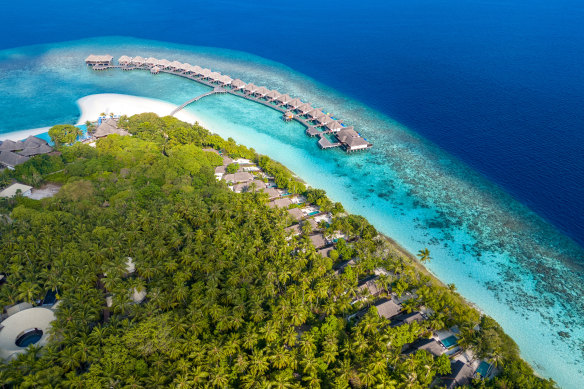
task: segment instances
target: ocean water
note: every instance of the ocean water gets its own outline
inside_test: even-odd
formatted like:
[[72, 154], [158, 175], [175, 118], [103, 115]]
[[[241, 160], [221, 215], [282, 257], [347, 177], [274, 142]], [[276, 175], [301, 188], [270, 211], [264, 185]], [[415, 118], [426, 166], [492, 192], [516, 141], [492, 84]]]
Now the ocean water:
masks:
[[[555, 227], [461, 160], [380, 112], [282, 64], [243, 52], [127, 38], [112, 37], [16, 48], [0, 51], [0, 106], [3, 114], [0, 129], [1, 133], [62, 123], [75, 123], [80, 115], [75, 100], [93, 93], [121, 93], [161, 99], [177, 105], [210, 89], [192, 81], [165, 74], [154, 76], [142, 71], [125, 72], [117, 70], [92, 72], [82, 62], [88, 53], [109, 53], [117, 57], [123, 54], [151, 56], [195, 64], [297, 96], [329, 111], [353, 125], [375, 145], [365, 153], [346, 154], [339, 150], [319, 150], [314, 139], [305, 136], [301, 124], [282, 122], [279, 112], [234, 96], [226, 95], [210, 96], [188, 107], [213, 131], [247, 145], [284, 163], [311, 185], [325, 189], [332, 198], [343, 203], [349, 211], [365, 216], [382, 232], [392, 237], [412, 252], [428, 246], [434, 258], [427, 267], [445, 283], [455, 283], [460, 293], [497, 320], [519, 345], [523, 356], [542, 375], [554, 378], [564, 388], [584, 388], [584, 290], [583, 248]], [[558, 331], [567, 331], [567, 337], [559, 336]]]

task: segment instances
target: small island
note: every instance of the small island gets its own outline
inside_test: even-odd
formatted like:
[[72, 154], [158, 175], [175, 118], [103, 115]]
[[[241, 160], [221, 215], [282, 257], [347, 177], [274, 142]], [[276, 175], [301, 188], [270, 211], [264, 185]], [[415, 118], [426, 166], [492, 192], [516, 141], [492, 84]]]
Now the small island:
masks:
[[470, 386], [480, 388], [555, 388], [553, 381], [536, 377], [529, 365], [520, 358], [518, 348], [494, 320], [472, 308], [456, 291], [454, 285], [445, 286], [426, 272], [420, 262], [431, 261], [431, 252], [422, 248], [415, 258], [375, 230], [363, 217], [347, 213], [341, 204], [331, 201], [323, 190], [308, 187], [283, 165], [244, 146], [172, 117], [143, 114], [105, 119], [98, 125], [88, 124], [89, 142], [76, 142], [68, 126], [55, 126], [50, 132], [57, 151], [38, 155], [0, 173], [0, 188], [17, 182], [35, 187], [50, 184], [61, 189], [40, 201], [18, 191], [0, 201], [0, 304], [6, 308], [0, 325], [29, 310], [48, 309], [51, 313], [50, 329], [31, 328], [28, 348], [0, 364], [0, 381], [10, 386], [121, 387], [368, 387], [409, 388]]

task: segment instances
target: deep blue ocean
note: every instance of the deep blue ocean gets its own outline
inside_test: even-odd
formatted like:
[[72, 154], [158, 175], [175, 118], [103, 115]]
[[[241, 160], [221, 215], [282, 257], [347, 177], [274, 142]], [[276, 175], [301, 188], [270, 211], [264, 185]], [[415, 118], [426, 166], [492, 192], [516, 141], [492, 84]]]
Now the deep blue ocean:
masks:
[[[74, 123], [78, 114], [74, 101], [87, 94], [109, 92], [140, 95], [181, 103], [205, 89], [168, 76], [153, 77], [135, 72], [88, 74], [81, 61], [90, 50], [98, 53], [163, 56], [205, 66], [309, 99], [343, 116], [376, 145], [369, 153], [349, 157], [337, 151], [322, 152], [293, 125], [284, 128], [274, 113], [221, 95], [190, 107], [210, 128], [281, 160], [312, 185], [323, 184], [334, 199], [342, 201], [349, 210], [365, 215], [381, 230], [413, 251], [427, 245], [435, 256], [428, 267], [445, 282], [455, 282], [461, 293], [498, 320], [520, 345], [522, 354], [538, 371], [559, 381], [564, 388], [584, 386], [584, 249], [584, 17], [584, 3], [572, 1], [371, 1], [361, 4], [339, 1], [265, 2], [261, 1], [165, 2], [147, 0], [88, 3], [76, 1], [11, 3], [0, 16], [0, 133], [49, 125], [57, 121]], [[132, 36], [157, 42], [116, 38], [68, 43], [31, 48], [21, 46], [107, 36]], [[558, 338], [557, 331], [570, 331], [571, 339]], [[239, 50], [234, 52], [199, 46]]]

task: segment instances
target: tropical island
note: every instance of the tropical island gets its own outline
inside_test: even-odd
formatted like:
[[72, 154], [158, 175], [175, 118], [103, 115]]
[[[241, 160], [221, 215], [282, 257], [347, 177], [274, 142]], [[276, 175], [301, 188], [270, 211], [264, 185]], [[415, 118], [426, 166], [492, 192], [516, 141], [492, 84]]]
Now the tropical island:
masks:
[[[520, 358], [517, 346], [494, 320], [471, 307], [456, 291], [454, 285], [444, 285], [427, 273], [418, 261], [376, 231], [363, 217], [346, 213], [341, 204], [331, 201], [323, 190], [308, 187], [286, 167], [235, 142], [172, 117], [142, 114], [88, 123], [89, 141], [75, 142], [79, 134], [72, 126], [55, 126], [49, 131], [57, 152], [39, 154], [0, 173], [0, 188], [18, 184], [37, 188], [49, 184], [60, 187], [56, 195], [37, 200], [23, 195], [19, 189], [0, 200], [0, 304], [4, 307], [0, 335], [18, 333], [15, 342], [25, 346], [4, 357], [6, 363], [0, 364], [0, 383], [7, 387], [279, 387], [353, 387], [410, 388], [467, 386], [481, 388], [555, 388], [553, 381], [537, 377], [530, 366]], [[17, 315], [41, 309], [44, 318], [53, 316], [48, 327], [14, 328]], [[432, 260], [427, 249], [418, 252], [420, 261]]]

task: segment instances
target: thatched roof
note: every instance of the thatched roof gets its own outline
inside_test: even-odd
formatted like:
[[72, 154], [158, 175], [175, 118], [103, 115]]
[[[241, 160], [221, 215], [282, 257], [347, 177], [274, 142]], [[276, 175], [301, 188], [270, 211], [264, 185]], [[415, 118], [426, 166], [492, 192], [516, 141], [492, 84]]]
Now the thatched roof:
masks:
[[85, 62], [108, 62], [112, 61], [113, 57], [114, 56], [108, 55], [98, 55], [90, 54], [85, 60]]
[[217, 72], [212, 72], [209, 74], [209, 78], [210, 78], [214, 81], [218, 81], [220, 80], [222, 76], [221, 73]]
[[313, 110], [312, 106], [308, 103], [304, 103], [295, 108], [297, 109], [300, 113], [305, 114]]
[[359, 147], [368, 146], [369, 144], [366, 140], [360, 137], [355, 137], [357, 138], [348, 138], [344, 143], [351, 148]]
[[254, 177], [253, 175], [247, 172], [236, 172], [238, 173], [231, 174], [227, 174], [223, 176], [223, 180], [224, 180], [229, 183], [233, 183], [246, 182], [252, 181]]
[[212, 72], [210, 69], [205, 68], [203, 69], [198, 73], [201, 75], [205, 78], [208, 78]]
[[158, 65], [164, 68], [169, 67], [171, 64], [171, 62], [165, 59], [162, 59], [158, 61]]
[[20, 150], [24, 147], [23, 146], [22, 142], [15, 142], [11, 140], [4, 140], [0, 145], [0, 151], [11, 151]]
[[181, 69], [183, 65], [182, 63], [175, 60], [170, 63], [170, 67], [174, 68], [175, 69]]
[[300, 235], [302, 232], [301, 226], [299, 224], [295, 224], [295, 225], [285, 228], [285, 232], [292, 235], [293, 236]]
[[220, 80], [221, 83], [225, 85], [227, 85], [231, 84], [233, 80], [230, 76], [227, 75], [223, 75]]
[[47, 141], [44, 140], [35, 136], [30, 136], [25, 139], [25, 141], [21, 143], [24, 145], [24, 148], [31, 147], [37, 147], [43, 145], [48, 145]]
[[128, 56], [124, 55], [123, 55], [118, 59], [118, 63], [123, 64], [127, 64], [131, 62], [132, 60], [132, 58]]
[[263, 86], [262, 86], [258, 88], [254, 93], [261, 96], [265, 96], [269, 91], [270, 90]]
[[186, 71], [190, 71], [190, 70], [192, 66], [191, 64], [187, 63], [183, 63], [180, 67], [181, 70]]
[[304, 104], [300, 99], [297, 98], [292, 100], [288, 102], [286, 104], [295, 109], [300, 106]]
[[372, 295], [374, 296], [380, 293], [381, 291], [378, 287], [376, 283], [376, 280], [380, 277], [376, 276], [372, 276], [363, 280], [358, 283], [358, 288], [363, 294], [366, 290], [367, 291]]
[[288, 212], [295, 220], [300, 220], [305, 216], [299, 208], [291, 208], [293, 209], [289, 209]]
[[316, 249], [319, 249], [325, 246], [326, 244], [326, 242], [323, 234], [318, 234], [314, 235], [311, 235], [309, 238], [311, 242]]
[[108, 118], [101, 123], [96, 129], [93, 134], [94, 138], [99, 138], [107, 136], [112, 134], [125, 135], [130, 135], [127, 131], [118, 127], [116, 120], [112, 118]]
[[18, 151], [18, 154], [27, 157], [49, 153], [53, 151], [52, 147], [51, 147], [46, 144], [42, 144], [42, 145], [27, 147], [20, 151]]
[[235, 88], [236, 89], [240, 89], [246, 86], [246, 83], [239, 79], [236, 79], [231, 82], [231, 86]]
[[344, 128], [339, 121], [337, 121], [333, 120], [326, 124], [326, 126], [329, 130], [334, 131], [339, 131], [343, 129]]
[[397, 304], [392, 300], [383, 299], [373, 304], [377, 308], [377, 312], [379, 316], [389, 319], [397, 315], [401, 310], [401, 306]]
[[330, 118], [330, 116], [323, 114], [319, 116], [315, 119], [315, 120], [322, 125], [325, 125], [331, 122], [333, 119]]
[[199, 66], [197, 65], [195, 65], [190, 68], [190, 71], [198, 75], [201, 74], [201, 73], [203, 69]]
[[278, 103], [279, 102], [283, 104], [286, 104], [293, 99], [287, 94], [283, 94], [285, 95], [281, 95], [275, 99]]
[[137, 57], [133, 57], [131, 61], [132, 64], [140, 65], [144, 64], [145, 60], [144, 58], [140, 56], [135, 56]]
[[408, 354], [413, 353], [419, 350], [424, 350], [433, 355], [437, 357], [443, 354], [444, 350], [442, 346], [434, 339], [419, 339], [411, 344], [409, 348]]
[[150, 57], [144, 61], [145, 64], [150, 66], [154, 66], [158, 65], [159, 61], [159, 60], [153, 57]]
[[344, 142], [351, 138], [355, 138], [359, 137], [359, 134], [351, 128], [347, 128], [340, 130], [336, 135], [339, 141]]
[[290, 199], [288, 198], [278, 198], [267, 204], [272, 207], [285, 208], [289, 207], [292, 203]]
[[11, 151], [0, 151], [0, 165], [4, 165], [12, 168], [27, 161], [29, 157], [22, 156], [15, 153]]
[[441, 378], [447, 389], [451, 389], [460, 386], [468, 385], [471, 383], [473, 376], [473, 371], [472, 367], [466, 364], [459, 360], [451, 362], [451, 373]]
[[280, 195], [280, 193], [275, 188], [271, 187], [263, 190], [263, 192], [267, 194], [269, 199], [273, 199], [279, 197]]
[[151, 73], [154, 74], [158, 74], [161, 69], [157, 66], [153, 66], [150, 70]]
[[274, 100], [281, 96], [281, 95], [278, 91], [274, 90], [270, 90], [266, 95], [266, 97], [272, 100]]
[[306, 114], [308, 116], [312, 118], [315, 118], [319, 116], [323, 115], [322, 109], [316, 108], [314, 108]]
[[243, 89], [247, 92], [252, 93], [256, 91], [257, 90], [257, 86], [252, 83], [248, 83]]

